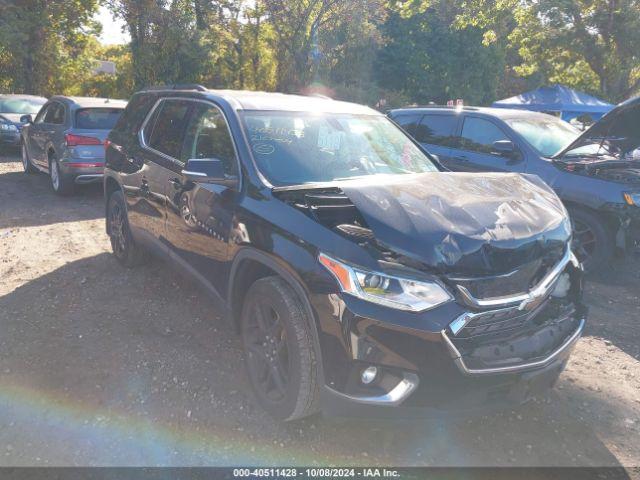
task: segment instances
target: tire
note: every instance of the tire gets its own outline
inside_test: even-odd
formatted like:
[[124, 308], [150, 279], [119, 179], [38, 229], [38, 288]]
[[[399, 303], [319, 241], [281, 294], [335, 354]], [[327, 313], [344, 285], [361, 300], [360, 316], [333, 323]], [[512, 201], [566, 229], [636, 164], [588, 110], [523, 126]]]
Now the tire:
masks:
[[574, 207], [569, 209], [572, 225], [573, 235], [572, 248], [579, 261], [583, 264], [585, 271], [596, 271], [608, 264], [611, 260], [614, 253], [615, 245], [615, 237], [613, 232], [606, 222], [605, 219], [586, 209]]
[[37, 172], [36, 168], [33, 165], [29, 156], [27, 148], [23, 140], [21, 144], [21, 148], [22, 162], [24, 172], [28, 174], [33, 174]]
[[148, 260], [148, 252], [134, 242], [129, 225], [124, 197], [121, 191], [115, 191], [108, 197], [107, 216], [107, 227], [112, 248], [113, 254], [119, 263], [128, 268], [132, 268], [140, 265], [144, 263]]
[[52, 152], [49, 156], [49, 174], [53, 191], [57, 194], [63, 196], [67, 196], [72, 194], [75, 186], [71, 177], [65, 175], [61, 172], [58, 160]]
[[245, 297], [241, 315], [241, 331], [244, 350], [245, 363], [252, 388], [260, 405], [271, 415], [281, 421], [291, 421], [303, 418], [316, 413], [318, 400], [317, 369], [317, 361], [309, 319], [301, 302], [290, 286], [278, 276], [261, 278], [250, 287]]

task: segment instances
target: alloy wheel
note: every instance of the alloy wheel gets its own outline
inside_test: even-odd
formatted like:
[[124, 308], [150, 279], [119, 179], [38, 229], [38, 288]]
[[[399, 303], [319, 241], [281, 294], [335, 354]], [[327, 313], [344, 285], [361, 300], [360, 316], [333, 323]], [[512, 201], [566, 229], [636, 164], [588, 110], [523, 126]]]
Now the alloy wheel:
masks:
[[592, 257], [597, 247], [597, 237], [591, 228], [586, 224], [578, 220], [573, 219], [573, 235], [572, 248], [576, 256], [581, 263], [585, 263], [588, 259]]
[[116, 256], [122, 257], [126, 249], [125, 225], [123, 212], [121, 206], [115, 203], [110, 210], [109, 221], [109, 228], [112, 247]]
[[29, 168], [29, 161], [27, 155], [26, 146], [23, 144], [21, 148], [22, 156], [22, 161], [24, 170], [27, 171]]
[[289, 355], [285, 326], [279, 314], [271, 303], [265, 299], [261, 299], [254, 304], [250, 317], [245, 326], [245, 350], [247, 354], [249, 372], [254, 380], [254, 384], [265, 398], [271, 402], [276, 403], [283, 401], [287, 393], [290, 372]]
[[57, 161], [54, 158], [51, 162], [51, 174], [50, 172], [52, 185], [55, 191], [58, 191], [60, 187], [60, 179], [59, 174], [58, 165]]

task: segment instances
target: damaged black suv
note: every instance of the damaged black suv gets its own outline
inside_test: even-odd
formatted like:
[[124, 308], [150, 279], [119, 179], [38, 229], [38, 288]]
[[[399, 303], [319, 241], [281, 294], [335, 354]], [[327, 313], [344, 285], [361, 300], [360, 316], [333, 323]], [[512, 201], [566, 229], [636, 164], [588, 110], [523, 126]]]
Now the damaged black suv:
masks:
[[316, 413], [384, 415], [399, 412], [424, 415], [517, 405], [554, 384], [584, 327], [586, 311], [581, 303], [582, 269], [570, 250], [571, 228], [565, 209], [554, 192], [535, 176], [493, 173], [481, 174], [446, 172], [383, 114], [362, 106], [320, 98], [266, 93], [208, 90], [200, 86], [176, 86], [145, 90], [134, 95], [107, 142], [105, 177], [106, 225], [116, 259], [128, 267], [141, 263], [152, 250], [194, 278], [218, 301], [230, 323], [241, 335], [249, 379], [259, 403], [276, 418], [288, 421]]

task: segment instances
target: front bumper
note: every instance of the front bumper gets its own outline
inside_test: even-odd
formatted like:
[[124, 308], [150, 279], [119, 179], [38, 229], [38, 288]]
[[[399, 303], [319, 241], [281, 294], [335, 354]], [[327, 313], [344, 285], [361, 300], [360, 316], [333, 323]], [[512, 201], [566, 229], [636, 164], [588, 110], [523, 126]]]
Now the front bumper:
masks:
[[[580, 304], [582, 271], [571, 264], [565, 267], [571, 278], [571, 290], [565, 299], [548, 298], [529, 312], [518, 313], [519, 307], [511, 308], [511, 319], [498, 321], [522, 322], [522, 327], [496, 333], [486, 323], [479, 326], [470, 321], [465, 332], [452, 327], [457, 319], [469, 314], [469, 308], [462, 302], [453, 302], [420, 314], [399, 311], [371, 304], [352, 297], [339, 295], [313, 296], [312, 303], [319, 319], [323, 371], [325, 383], [321, 398], [323, 411], [330, 414], [392, 416], [445, 416], [462, 412], [484, 412], [518, 405], [552, 387], [565, 366], [572, 349], [582, 334], [587, 310]], [[379, 373], [375, 384], [365, 385], [360, 381], [360, 373], [369, 366], [375, 366]], [[475, 315], [479, 317], [504, 311], [487, 308]]]
[[21, 141], [20, 132], [0, 131], [0, 145], [7, 146], [12, 146], [16, 147], [20, 145]]

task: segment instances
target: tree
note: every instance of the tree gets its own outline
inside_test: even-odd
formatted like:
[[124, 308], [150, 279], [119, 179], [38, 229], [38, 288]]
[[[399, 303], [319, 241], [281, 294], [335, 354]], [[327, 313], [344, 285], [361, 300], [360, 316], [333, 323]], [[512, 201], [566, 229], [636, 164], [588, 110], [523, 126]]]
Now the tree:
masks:
[[517, 69], [523, 75], [529, 75], [535, 72], [541, 72], [543, 77], [554, 83], [563, 83], [599, 94], [611, 101], [620, 102], [640, 90], [640, 2], [636, 0], [528, 0], [526, 9], [521, 9], [518, 16], [518, 26], [512, 35], [512, 40], [518, 44], [523, 62]]
[[418, 103], [434, 102], [443, 103], [450, 99], [463, 98], [467, 103], [485, 104], [495, 99], [505, 67], [505, 53], [496, 42], [485, 42], [486, 30], [479, 26], [469, 24], [457, 26], [456, 22], [462, 11], [460, 6], [445, 0], [430, 2], [411, 2], [393, 10], [383, 28], [387, 43], [379, 53], [377, 70], [379, 84], [387, 89], [401, 91], [412, 101]]
[[276, 55], [277, 64], [276, 81], [276, 89], [283, 92], [298, 91], [309, 84], [312, 78], [314, 63], [311, 55], [318, 55], [314, 51], [314, 44], [317, 40], [319, 32], [337, 22], [349, 4], [346, 0], [264, 0], [264, 7], [268, 20], [274, 31], [274, 41], [272, 48]]
[[64, 91], [89, 72], [91, 65], [86, 48], [91, 35], [98, 33], [99, 27], [92, 19], [97, 7], [96, 0], [26, 0], [0, 2], [0, 72], [3, 72], [3, 78], [0, 82], [8, 85], [8, 89], [18, 92], [45, 94], [59, 93]]

